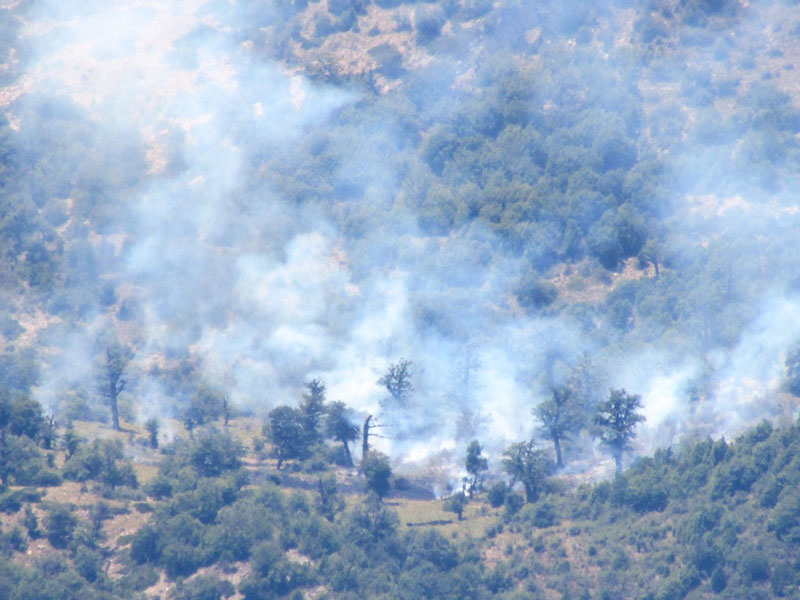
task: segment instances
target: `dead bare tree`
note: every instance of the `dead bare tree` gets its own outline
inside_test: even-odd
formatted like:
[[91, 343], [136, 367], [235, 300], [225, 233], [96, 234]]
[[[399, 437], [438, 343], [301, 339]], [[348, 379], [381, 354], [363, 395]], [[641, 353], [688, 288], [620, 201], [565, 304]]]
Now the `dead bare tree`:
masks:
[[370, 449], [370, 444], [369, 442], [370, 438], [375, 438], [386, 439], [386, 437], [375, 432], [374, 430], [383, 428], [384, 426], [373, 421], [373, 415], [371, 414], [366, 417], [362, 430], [362, 465], [368, 456]]

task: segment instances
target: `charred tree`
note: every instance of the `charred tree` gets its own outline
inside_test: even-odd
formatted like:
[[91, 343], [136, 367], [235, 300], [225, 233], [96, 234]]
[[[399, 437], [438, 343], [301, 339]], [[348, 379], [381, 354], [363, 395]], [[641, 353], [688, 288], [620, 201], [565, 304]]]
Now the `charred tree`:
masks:
[[375, 431], [384, 427], [384, 425], [376, 423], [373, 419], [373, 415], [369, 414], [365, 420], [362, 429], [362, 448], [361, 469], [363, 472], [363, 466], [367, 460], [371, 449], [370, 438], [380, 438], [384, 439], [386, 438]]

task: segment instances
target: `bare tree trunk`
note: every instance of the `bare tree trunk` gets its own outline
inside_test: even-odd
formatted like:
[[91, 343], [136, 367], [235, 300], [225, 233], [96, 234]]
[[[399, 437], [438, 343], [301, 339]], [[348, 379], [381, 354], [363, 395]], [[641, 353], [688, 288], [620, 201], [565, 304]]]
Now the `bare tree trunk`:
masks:
[[230, 414], [230, 405], [228, 395], [224, 395], [222, 400], [224, 425], [226, 428], [229, 426]]
[[366, 460], [369, 450], [369, 443], [370, 423], [374, 415], [369, 414], [365, 420], [362, 431], [362, 463]]
[[352, 457], [349, 448], [347, 440], [343, 440], [342, 442], [343, 444], [347, 466], [352, 467], [353, 465]]
[[523, 482], [525, 493], [525, 499], [526, 503], [531, 503], [536, 501], [537, 495], [535, 489], [529, 484]]
[[117, 393], [113, 386], [112, 386], [110, 390], [110, 395], [109, 399], [112, 417], [112, 426], [115, 431], [121, 431], [119, 417], [117, 397]]
[[562, 452], [561, 447], [560, 440], [559, 436], [554, 436], [553, 438], [555, 449], [557, 461], [557, 468], [559, 469], [563, 467]]

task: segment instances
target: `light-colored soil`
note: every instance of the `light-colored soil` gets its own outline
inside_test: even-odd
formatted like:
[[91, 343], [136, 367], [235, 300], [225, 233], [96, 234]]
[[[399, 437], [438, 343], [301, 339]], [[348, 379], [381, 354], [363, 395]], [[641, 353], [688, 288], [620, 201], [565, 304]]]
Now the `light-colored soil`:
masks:
[[[587, 260], [573, 265], [558, 265], [556, 274], [548, 280], [557, 288], [560, 299], [570, 303], [581, 303], [594, 304], [602, 302], [615, 287], [624, 282], [655, 276], [653, 265], [649, 264], [643, 269], [639, 269], [637, 258], [630, 258], [624, 264], [624, 268], [616, 272], [606, 272], [600, 271], [600, 267], [591, 268]], [[604, 282], [597, 277], [598, 273], [604, 274], [607, 278]]]

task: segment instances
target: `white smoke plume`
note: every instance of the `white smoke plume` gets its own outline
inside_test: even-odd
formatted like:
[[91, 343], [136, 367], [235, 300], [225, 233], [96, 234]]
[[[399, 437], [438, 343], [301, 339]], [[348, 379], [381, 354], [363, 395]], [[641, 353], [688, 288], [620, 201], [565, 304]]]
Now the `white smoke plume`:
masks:
[[[527, 263], [476, 221], [442, 237], [422, 233], [415, 224], [413, 190], [426, 182], [403, 181], [410, 167], [391, 158], [413, 143], [415, 122], [447, 113], [470, 77], [448, 86], [453, 70], [468, 73], [481, 61], [468, 36], [502, 36], [513, 22], [459, 33], [466, 56], [419, 75], [432, 92], [419, 108], [381, 104], [356, 128], [342, 127], [343, 115], [363, 109], [365, 92], [347, 84], [320, 84], [273, 58], [277, 51], [254, 42], [248, 34], [282, 27], [279, 5], [266, 5], [253, 24], [250, 3], [195, 0], [67, 3], [35, 0], [23, 11], [21, 77], [8, 90], [5, 111], [29, 146], [47, 142], [52, 111], [64, 110], [76, 127], [62, 142], [65, 160], [76, 169], [72, 188], [55, 191], [69, 211], [68, 231], [78, 231], [92, 217], [97, 231], [85, 231], [94, 250], [105, 257], [96, 276], [111, 283], [119, 300], [131, 307], [132, 318], [112, 320], [117, 335], [135, 348], [135, 385], [129, 393], [137, 418], [170, 414], [175, 401], [153, 368], [183, 357], [238, 405], [262, 415], [276, 405], [298, 401], [304, 381], [321, 376], [331, 399], [340, 399], [364, 414], [375, 413], [394, 429], [383, 446], [396, 457], [416, 461], [450, 451], [458, 463], [467, 440], [456, 439], [457, 419], [465, 410], [478, 417], [476, 434], [496, 457], [506, 443], [529, 437], [536, 430], [530, 411], [589, 352], [608, 375], [608, 383], [642, 395], [647, 421], [640, 428], [640, 450], [677, 442], [684, 435], [731, 435], [753, 420], [794, 409], [778, 398], [785, 350], [800, 336], [798, 305], [779, 277], [765, 277], [747, 326], [731, 346], [692, 347], [663, 338], [631, 343], [587, 334], [577, 318], [528, 314], [517, 306], [512, 292]], [[787, 210], [785, 196], [773, 195], [778, 216], [746, 209], [765, 198], [749, 198], [726, 210], [720, 198], [734, 198], [737, 187], [729, 178], [720, 192], [714, 186], [740, 164], [719, 159], [742, 141], [723, 140], [714, 147], [690, 140], [675, 149], [669, 205], [678, 207], [666, 236], [668, 250], [680, 258], [684, 241], [741, 235], [742, 271], [731, 275], [735, 285], [761, 268], [757, 260], [778, 261], [781, 274], [789, 268], [785, 245], [796, 232], [798, 215]], [[91, 387], [94, 344], [108, 311], [95, 304], [75, 323], [62, 323], [47, 340], [59, 351], [41, 357], [42, 378], [35, 392], [46, 405], [56, 404], [63, 388]], [[377, 382], [390, 363], [411, 359], [415, 391], [408, 407], [389, 409], [380, 403], [387, 395]], [[359, 186], [365, 198], [360, 208], [317, 201], [315, 186], [344, 184]], [[310, 152], [322, 157], [334, 145], [327, 183], [301, 176], [310, 157], [307, 141], [323, 130], [333, 133]], [[296, 197], [286, 197], [275, 164], [296, 167]], [[611, 40], [609, 61], [625, 62], [625, 48]], [[756, 195], [751, 178], [740, 178], [742, 193]], [[687, 160], [699, 147], [706, 171]], [[558, 78], [540, 83], [547, 93], [558, 92]], [[699, 397], [689, 393], [698, 380], [705, 382]], [[354, 223], [358, 235], [344, 229], [343, 222]], [[701, 194], [711, 194], [704, 212]]]

